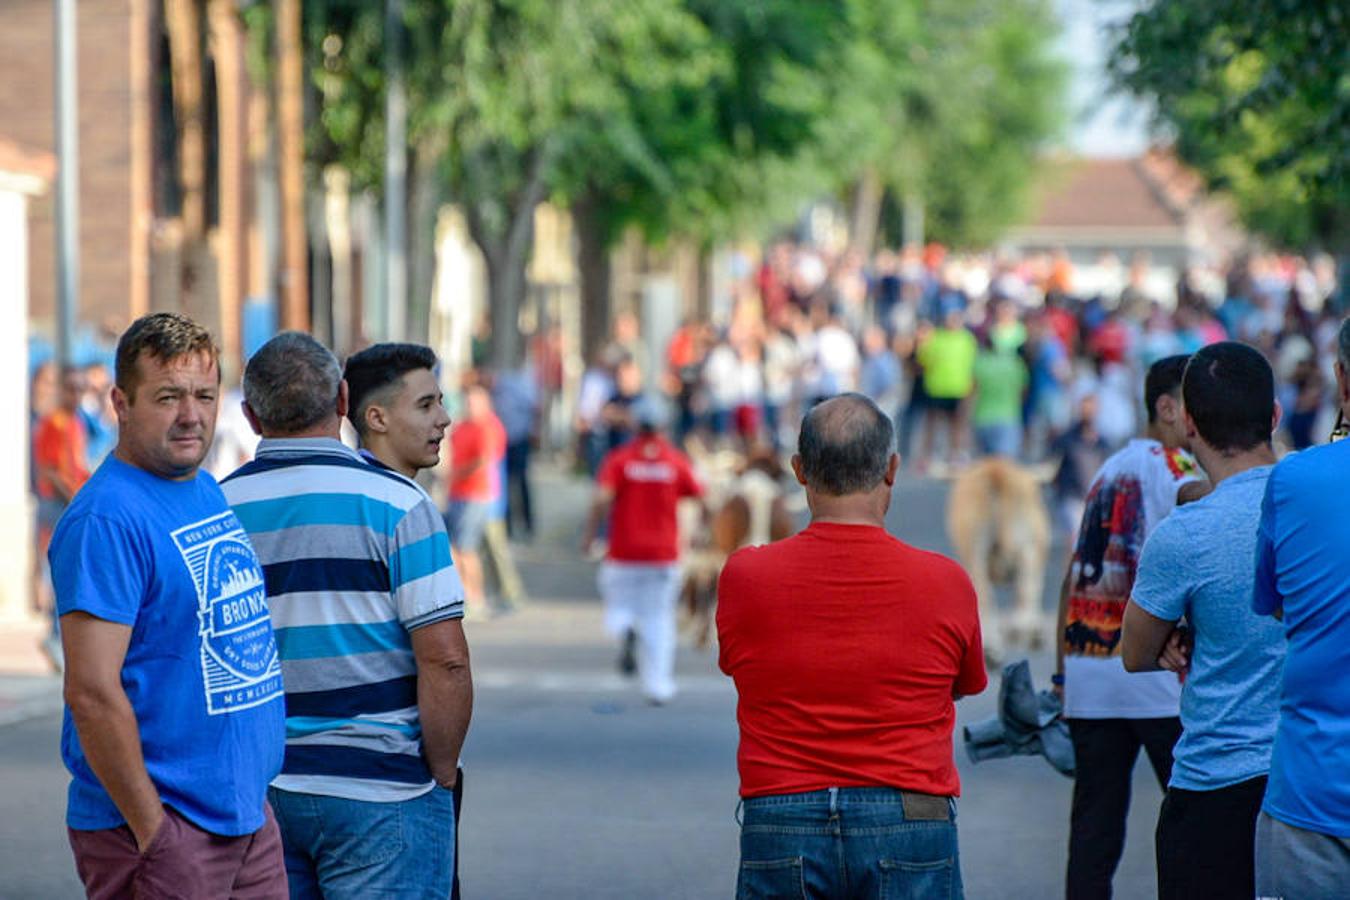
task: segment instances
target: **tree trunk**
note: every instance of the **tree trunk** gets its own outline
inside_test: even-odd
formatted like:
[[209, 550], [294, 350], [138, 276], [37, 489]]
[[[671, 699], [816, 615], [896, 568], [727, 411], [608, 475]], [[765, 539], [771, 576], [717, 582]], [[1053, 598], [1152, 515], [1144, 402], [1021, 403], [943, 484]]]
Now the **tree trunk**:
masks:
[[242, 370], [241, 343], [241, 320], [248, 277], [247, 239], [245, 205], [247, 170], [246, 152], [247, 142], [246, 78], [244, 68], [243, 29], [234, 0], [210, 0], [208, 11], [212, 48], [217, 72], [219, 181], [219, 226], [218, 285], [222, 366], [226, 379], [232, 381]]
[[200, 242], [205, 237], [205, 188], [206, 156], [203, 99], [203, 81], [201, 45], [201, 23], [196, 0], [165, 0], [165, 23], [169, 38], [172, 91], [177, 122], [178, 175], [181, 192], [181, 212], [185, 246]]
[[131, 274], [129, 313], [132, 320], [139, 318], [150, 311], [150, 285], [151, 235], [154, 217], [153, 186], [155, 164], [154, 135], [154, 75], [157, 71], [158, 41], [152, 41], [152, 24], [156, 24], [150, 0], [131, 0], [129, 49], [130, 77], [130, 172], [131, 248], [129, 259]]
[[544, 198], [547, 187], [547, 173], [552, 160], [552, 142], [547, 140], [532, 151], [523, 161], [528, 174], [524, 187], [506, 203], [509, 216], [504, 233], [491, 226], [491, 218], [475, 201], [466, 203], [466, 217], [471, 237], [482, 252], [487, 264], [489, 313], [492, 332], [489, 362], [494, 369], [503, 370], [519, 366], [523, 358], [523, 344], [519, 330], [519, 313], [527, 287], [526, 269], [532, 244], [534, 212]]
[[925, 239], [924, 205], [922, 197], [915, 191], [905, 192], [902, 201], [902, 223], [903, 245], [908, 246], [922, 246]]
[[697, 274], [698, 288], [695, 300], [695, 314], [700, 321], [711, 321], [712, 317], [713, 298], [715, 290], [713, 264], [713, 248], [711, 242], [703, 241], [697, 246]]
[[281, 297], [281, 322], [282, 328], [309, 331], [308, 268], [304, 175], [303, 116], [303, 58], [301, 46], [301, 17], [300, 0], [275, 0], [277, 59], [277, 123], [279, 142], [279, 173], [282, 215], [282, 259], [279, 274]]
[[411, 193], [408, 256], [410, 287], [406, 331], [410, 341], [426, 343], [429, 337], [432, 299], [435, 278], [437, 214], [441, 205], [440, 183], [436, 175], [441, 155], [436, 148], [421, 144], [414, 151], [412, 158], [412, 173], [408, 180]]
[[582, 345], [584, 360], [588, 363], [605, 344], [610, 329], [612, 310], [610, 253], [596, 215], [592, 199], [584, 195], [572, 204], [572, 214], [577, 241]]
[[861, 174], [855, 188], [850, 225], [850, 249], [860, 253], [866, 257], [870, 255], [874, 247], [879, 223], [883, 193], [883, 186], [879, 175], [875, 168], [868, 166]]

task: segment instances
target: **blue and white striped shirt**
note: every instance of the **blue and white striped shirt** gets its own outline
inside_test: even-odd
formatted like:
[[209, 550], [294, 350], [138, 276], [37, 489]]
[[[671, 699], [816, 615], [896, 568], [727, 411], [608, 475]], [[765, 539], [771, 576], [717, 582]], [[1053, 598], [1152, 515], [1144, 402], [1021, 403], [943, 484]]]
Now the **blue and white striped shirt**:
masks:
[[417, 671], [409, 634], [416, 628], [463, 615], [463, 587], [452, 565], [444, 522], [434, 503], [420, 486], [396, 472], [366, 463], [356, 452], [332, 438], [263, 439], [254, 459], [220, 483], [262, 562], [286, 694], [286, 753], [281, 775], [272, 784], [283, 790], [389, 803], [420, 796], [435, 785], [422, 754], [417, 698]]

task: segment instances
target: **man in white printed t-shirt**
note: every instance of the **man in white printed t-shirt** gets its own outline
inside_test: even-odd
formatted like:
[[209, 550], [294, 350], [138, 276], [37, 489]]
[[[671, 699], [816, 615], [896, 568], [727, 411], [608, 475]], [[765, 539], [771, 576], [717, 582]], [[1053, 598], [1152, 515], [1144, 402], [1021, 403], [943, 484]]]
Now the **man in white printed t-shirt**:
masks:
[[1066, 888], [1067, 899], [1111, 897], [1111, 881], [1123, 848], [1133, 769], [1142, 746], [1162, 787], [1169, 783], [1173, 747], [1181, 732], [1179, 716], [1180, 683], [1174, 672], [1125, 673], [1119, 652], [1123, 614], [1133, 586], [1140, 552], [1149, 533], [1179, 504], [1200, 498], [1209, 488], [1185, 448], [1186, 435], [1179, 389], [1188, 357], [1181, 355], [1158, 360], [1148, 371], [1144, 385], [1148, 422], [1144, 437], [1135, 438], [1106, 461], [1091, 482], [1081, 524], [1060, 595], [1058, 668], [1053, 680], [1062, 697], [1076, 756]]

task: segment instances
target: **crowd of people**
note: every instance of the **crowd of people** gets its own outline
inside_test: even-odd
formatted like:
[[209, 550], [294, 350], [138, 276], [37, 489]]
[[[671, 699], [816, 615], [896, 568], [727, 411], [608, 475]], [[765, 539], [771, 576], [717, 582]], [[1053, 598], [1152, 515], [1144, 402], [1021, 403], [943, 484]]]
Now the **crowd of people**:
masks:
[[1335, 332], [1339, 308], [1331, 259], [1254, 254], [1222, 270], [1186, 269], [1171, 283], [1144, 253], [1123, 264], [1113, 255], [1076, 268], [1063, 253], [1030, 254], [1016, 259], [987, 255], [957, 256], [937, 246], [880, 252], [869, 263], [856, 253], [830, 254], [806, 245], [778, 244], [750, 276], [736, 283], [730, 313], [720, 325], [692, 319], [681, 324], [654, 359], [631, 313], [618, 316], [610, 342], [594, 354], [582, 378], [574, 416], [579, 458], [593, 474], [602, 452], [623, 442], [632, 432], [622, 412], [647, 385], [659, 384], [679, 411], [673, 431], [678, 444], [692, 434], [712, 442], [780, 447], [792, 439], [803, 412], [820, 399], [854, 389], [876, 401], [899, 424], [901, 459], [918, 472], [994, 452], [1033, 462], [1064, 456], [1063, 439], [1075, 450], [1081, 440], [1115, 450], [1137, 432], [1142, 374], [1152, 362], [1224, 339], [1244, 341], [1262, 350], [1276, 370], [1279, 399], [1286, 412], [1279, 437], [1284, 446], [1299, 450], [1316, 442], [1331, 408]]
[[[636, 319], [623, 314], [583, 380], [577, 404], [577, 462], [595, 470], [598, 491], [582, 544], [608, 534], [599, 585], [608, 621], [651, 703], [673, 698], [673, 616], [680, 569], [676, 504], [704, 493], [684, 446], [789, 449], [811, 520], [797, 536], [732, 554], [718, 583], [718, 664], [737, 686], [742, 830], [737, 896], [962, 896], [956, 825], [955, 702], [987, 685], [977, 602], [961, 566], [887, 535], [884, 521], [901, 464], [918, 434], [917, 470], [977, 454], [1056, 463], [1053, 485], [1072, 547], [1062, 589], [1056, 679], [1077, 757], [1066, 894], [1107, 897], [1122, 845], [1133, 763], [1142, 747], [1166, 791], [1156, 838], [1160, 897], [1335, 897], [1350, 877], [1350, 710], [1334, 676], [1350, 662], [1349, 576], [1334, 491], [1350, 443], [1317, 444], [1350, 409], [1350, 327], [1334, 315], [1333, 287], [1300, 260], [1257, 258], [1228, 274], [1220, 303], [1183, 278], [1173, 308], [1146, 298], [1140, 267], [1118, 295], [1077, 296], [1068, 260], [1048, 255], [974, 274], [975, 265], [932, 249], [861, 259], [780, 245], [743, 289], [724, 330], [687, 321], [653, 360]], [[491, 545], [534, 533], [529, 457], [549, 392], [534, 369], [464, 376], [453, 429], [435, 353], [415, 344], [377, 344], [340, 361], [310, 335], [278, 334], [247, 361], [238, 416], [255, 439], [214, 440], [223, 397], [213, 336], [183, 315], [142, 317], [119, 338], [112, 367], [39, 371], [34, 380], [34, 476], [67, 681], [62, 754], [72, 778], [66, 819], [79, 873], [90, 897], [453, 895], [463, 777], [458, 761], [473, 709], [464, 615], [487, 610], [488, 570], [508, 595], [513, 571]], [[423, 485], [438, 466], [446, 473], [443, 505]]]

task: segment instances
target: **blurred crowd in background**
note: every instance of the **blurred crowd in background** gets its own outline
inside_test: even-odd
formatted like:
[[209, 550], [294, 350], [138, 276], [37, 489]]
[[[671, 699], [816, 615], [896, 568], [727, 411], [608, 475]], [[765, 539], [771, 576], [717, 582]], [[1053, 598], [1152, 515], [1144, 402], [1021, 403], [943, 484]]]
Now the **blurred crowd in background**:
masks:
[[[1043, 467], [1066, 524], [1100, 462], [1137, 432], [1142, 414], [1143, 371], [1155, 360], [1228, 338], [1247, 342], [1265, 353], [1276, 373], [1283, 416], [1278, 436], [1285, 451], [1323, 442], [1333, 425], [1334, 341], [1341, 313], [1331, 259], [1255, 254], [1225, 267], [1189, 269], [1173, 280], [1152, 267], [1147, 256], [1104, 256], [1092, 266], [1075, 267], [1063, 253], [1018, 256], [950, 254], [938, 245], [879, 251], [873, 258], [786, 242], [772, 245], [735, 285], [726, 322], [685, 320], [658, 355], [631, 311], [614, 316], [609, 342], [588, 360], [574, 396], [565, 396], [565, 353], [560, 329], [546, 327], [531, 337], [523, 368], [489, 372], [477, 351], [473, 370], [441, 373], [455, 422], [441, 479], [433, 487], [443, 505], [468, 489], [498, 508], [486, 555], [498, 558], [498, 593], [509, 598], [521, 593], [505, 549], [507, 536], [528, 541], [536, 528], [529, 477], [533, 454], [542, 445], [591, 476], [605, 453], [634, 436], [633, 404], [655, 388], [668, 399], [672, 437], [696, 451], [792, 450], [802, 413], [821, 399], [849, 390], [865, 393], [895, 417], [903, 462], [915, 475], [943, 475], [979, 456], [1002, 455]], [[83, 365], [65, 369], [38, 353], [30, 376], [32, 489], [36, 498], [39, 569], [56, 517], [116, 442], [110, 337], [106, 345], [91, 343]], [[226, 391], [209, 469], [220, 478], [251, 457], [255, 439], [239, 411], [237, 391]], [[456, 452], [486, 454], [492, 477], [469, 484], [455, 483]], [[571, 422], [570, 446], [554, 449], [546, 433], [561, 411]], [[34, 605], [49, 610], [50, 597], [41, 571], [34, 572]]]

